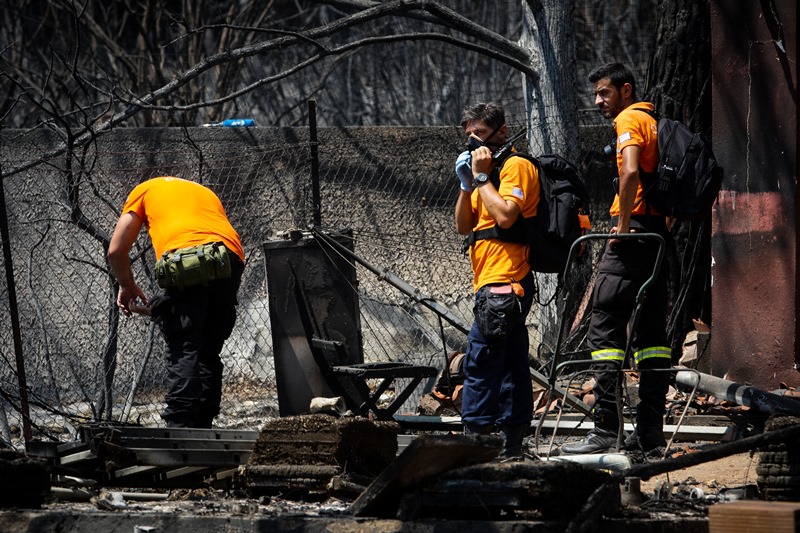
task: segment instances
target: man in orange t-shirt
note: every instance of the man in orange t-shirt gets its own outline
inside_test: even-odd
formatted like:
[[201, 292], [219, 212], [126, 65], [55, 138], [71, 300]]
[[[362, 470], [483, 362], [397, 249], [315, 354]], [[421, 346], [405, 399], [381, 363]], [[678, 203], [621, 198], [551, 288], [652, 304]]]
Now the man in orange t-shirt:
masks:
[[[654, 240], [612, 239], [608, 243], [599, 264], [592, 297], [592, 311], [586, 339], [594, 364], [596, 384], [593, 389], [595, 400], [593, 411], [595, 427], [582, 442], [564, 444], [560, 449], [563, 454], [582, 454], [604, 452], [616, 447], [619, 424], [616, 389], [628, 341], [628, 327], [635, 309], [638, 292], [652, 273], [658, 252], [658, 245]], [[612, 119], [616, 135], [616, 157], [619, 174], [617, 194], [610, 209], [613, 234], [648, 232], [669, 236], [665, 219], [644, 200], [639, 172], [654, 172], [658, 162], [657, 122], [646, 110], [653, 111], [653, 104], [637, 101], [635, 79], [631, 72], [621, 63], [610, 63], [597, 68], [590, 73], [589, 80], [593, 85], [595, 103], [604, 117]], [[664, 268], [648, 288], [635, 329], [630, 332], [633, 357], [640, 374], [635, 430], [624, 442], [625, 449], [657, 454], [666, 444], [663, 434], [663, 421], [666, 394], [670, 376], [665, 370], [671, 366], [671, 353], [666, 333], [667, 289]]]
[[[166, 397], [166, 407], [162, 415], [168, 427], [187, 427], [210, 428], [220, 406], [223, 365], [219, 356], [224, 343], [232, 332], [236, 317], [237, 294], [244, 265], [244, 254], [239, 235], [230, 224], [220, 200], [211, 190], [197, 183], [175, 177], [161, 177], [148, 180], [135, 187], [126, 200], [109, 245], [108, 262], [119, 284], [117, 304], [127, 317], [134, 313], [148, 315], [159, 325], [167, 345], [168, 391]], [[143, 225], [147, 227], [158, 259], [165, 253], [211, 243], [218, 243], [226, 249], [230, 264], [230, 276], [186, 286], [168, 286], [162, 294], [149, 300], [133, 278], [129, 253]]]
[[[464, 379], [461, 417], [466, 433], [487, 434], [499, 429], [506, 439], [501, 458], [510, 461], [521, 461], [523, 457], [523, 440], [530, 426], [533, 412], [532, 387], [528, 358], [529, 338], [525, 321], [531, 307], [535, 286], [528, 258], [528, 247], [526, 243], [504, 241], [498, 238], [485, 238], [469, 245], [475, 295], [475, 321], [469, 333], [464, 362]], [[497, 226], [504, 229], [510, 228], [520, 216], [531, 217], [536, 215], [539, 196], [538, 170], [532, 163], [523, 157], [508, 157], [503, 161], [496, 161], [491, 155], [507, 142], [508, 134], [503, 107], [491, 101], [468, 106], [463, 112], [462, 125], [468, 138], [470, 150], [457, 158], [456, 170], [461, 186], [455, 210], [457, 232], [463, 235]]]

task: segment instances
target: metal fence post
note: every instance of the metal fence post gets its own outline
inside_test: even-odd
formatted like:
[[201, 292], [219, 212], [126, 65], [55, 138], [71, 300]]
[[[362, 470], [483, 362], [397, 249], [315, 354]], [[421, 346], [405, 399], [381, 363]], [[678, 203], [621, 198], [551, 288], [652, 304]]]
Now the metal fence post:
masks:
[[308, 100], [309, 122], [309, 136], [311, 160], [311, 171], [313, 203], [313, 223], [315, 227], [321, 226], [321, 203], [319, 177], [318, 142], [317, 133], [316, 110], [316, 100]]
[[23, 435], [26, 445], [32, 440], [27, 386], [22, 349], [20, 326], [10, 243], [10, 237], [4, 189], [4, 182], [1, 168], [0, 170], [0, 237], [2, 241], [7, 284], [8, 289], [9, 309], [12, 325], [12, 331], [20, 398], [20, 406], [23, 431]]

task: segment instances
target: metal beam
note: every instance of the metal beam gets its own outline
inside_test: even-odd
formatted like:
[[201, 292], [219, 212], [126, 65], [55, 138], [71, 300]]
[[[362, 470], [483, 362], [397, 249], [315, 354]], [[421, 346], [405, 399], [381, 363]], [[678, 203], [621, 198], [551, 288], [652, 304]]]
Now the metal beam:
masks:
[[[663, 430], [666, 438], [675, 433], [675, 440], [686, 441], [720, 441], [733, 426], [716, 426], [683, 424], [679, 426], [674, 424], [665, 424]], [[461, 426], [461, 419], [457, 416], [448, 417], [397, 415], [393, 418], [402, 426], [410, 429], [447, 431], [460, 430]], [[583, 420], [567, 420], [561, 419], [557, 424], [555, 420], [543, 420], [542, 425], [542, 434], [550, 435], [555, 431], [557, 435], [585, 436], [594, 426], [593, 422]], [[408, 436], [398, 436], [399, 446], [408, 446], [412, 437]], [[632, 424], [628, 423], [624, 427], [625, 431], [631, 432], [634, 428]], [[534, 421], [531, 427], [535, 426], [540, 422]]]
[[237, 452], [181, 449], [169, 449], [125, 448], [125, 451], [134, 454], [138, 463], [143, 465], [162, 466], [202, 466], [211, 468], [216, 467], [231, 467], [241, 465], [246, 463], [251, 453], [250, 451]]
[[[679, 426], [672, 424], [664, 424], [663, 429], [664, 437], [669, 437], [675, 434], [675, 441], [719, 441], [729, 432], [732, 426], [696, 426], [683, 424]], [[570, 421], [560, 421], [557, 425], [555, 420], [545, 420], [542, 426], [542, 434], [552, 434], [554, 430], [557, 435], [585, 436], [594, 427], [594, 423], [589, 421], [580, 422]], [[624, 428], [625, 432], [630, 432], [634, 431], [634, 426], [629, 423], [625, 423]]]
[[175, 439], [196, 439], [226, 441], [242, 440], [255, 442], [260, 434], [257, 430], [204, 429], [200, 428], [156, 428], [134, 427], [116, 427], [101, 425], [82, 426], [83, 433], [82, 437], [85, 441], [89, 441], [93, 438], [108, 435], [118, 438], [152, 438]]
[[256, 441], [234, 440], [213, 440], [180, 438], [176, 439], [160, 438], [120, 438], [115, 444], [122, 447], [127, 448], [166, 449], [177, 450], [184, 450], [182, 449], [217, 451], [225, 450], [232, 451], [250, 451]]
[[96, 461], [97, 459], [96, 455], [90, 450], [87, 450], [79, 452], [60, 458], [59, 461], [60, 465], [72, 464], [91, 460], [92, 461]]

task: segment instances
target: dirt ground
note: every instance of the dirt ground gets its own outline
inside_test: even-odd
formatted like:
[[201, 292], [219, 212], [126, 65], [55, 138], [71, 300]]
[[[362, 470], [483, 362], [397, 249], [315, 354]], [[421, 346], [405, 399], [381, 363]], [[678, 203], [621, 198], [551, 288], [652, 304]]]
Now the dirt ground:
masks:
[[651, 494], [666, 482], [676, 487], [697, 487], [706, 494], [716, 494], [722, 490], [742, 487], [755, 484], [757, 479], [756, 468], [758, 457], [749, 453], [742, 453], [699, 465], [657, 476], [647, 480], [642, 480], [641, 487], [643, 494]]

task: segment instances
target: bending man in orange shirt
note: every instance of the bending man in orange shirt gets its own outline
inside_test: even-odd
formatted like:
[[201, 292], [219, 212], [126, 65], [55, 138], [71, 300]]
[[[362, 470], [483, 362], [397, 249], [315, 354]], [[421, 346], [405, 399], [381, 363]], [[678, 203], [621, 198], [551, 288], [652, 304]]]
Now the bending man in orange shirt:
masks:
[[[210, 428], [214, 417], [219, 413], [223, 365], [219, 356], [224, 343], [232, 332], [236, 317], [237, 294], [244, 265], [244, 254], [239, 236], [229, 222], [221, 202], [214, 192], [199, 184], [176, 177], [159, 177], [142, 182], [129, 194], [113, 234], [108, 251], [108, 262], [119, 284], [117, 304], [126, 316], [136, 313], [148, 315], [159, 325], [167, 345], [168, 391], [166, 395], [166, 407], [162, 415], [168, 427]], [[133, 278], [129, 253], [143, 225], [148, 229], [159, 262], [156, 271], [165, 274], [158, 279], [165, 292], [149, 300]], [[191, 278], [189, 273], [200, 273]]]

